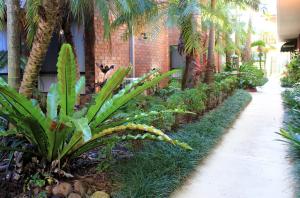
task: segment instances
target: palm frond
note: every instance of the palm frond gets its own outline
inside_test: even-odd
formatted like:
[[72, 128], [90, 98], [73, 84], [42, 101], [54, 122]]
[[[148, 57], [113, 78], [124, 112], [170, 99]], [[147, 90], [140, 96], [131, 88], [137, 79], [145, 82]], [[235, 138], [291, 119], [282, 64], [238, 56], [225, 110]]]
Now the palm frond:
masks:
[[27, 39], [27, 43], [30, 47], [32, 44], [37, 30], [39, 19], [40, 18], [38, 13], [40, 8], [42, 5], [42, 0], [26, 0], [26, 21]]
[[69, 0], [70, 8], [71, 13], [73, 17], [78, 23], [79, 24], [85, 24], [83, 23], [90, 20], [94, 20], [91, 17], [93, 16], [94, 8], [93, 9], [94, 3], [92, 0]]

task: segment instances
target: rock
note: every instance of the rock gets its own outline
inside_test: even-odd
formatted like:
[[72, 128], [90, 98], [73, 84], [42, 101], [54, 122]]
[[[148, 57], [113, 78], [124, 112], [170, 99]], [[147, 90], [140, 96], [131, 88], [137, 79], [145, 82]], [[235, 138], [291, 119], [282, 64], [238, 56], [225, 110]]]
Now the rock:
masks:
[[62, 196], [67, 197], [72, 191], [73, 190], [71, 184], [64, 182], [62, 183], [61, 183], [53, 188], [52, 191], [53, 195], [60, 196]]
[[106, 193], [103, 191], [97, 191], [91, 195], [91, 198], [110, 198], [110, 196]]
[[40, 191], [40, 189], [38, 188], [34, 188], [33, 191], [34, 195], [38, 195]]
[[75, 192], [81, 195], [82, 196], [84, 196], [86, 193], [86, 188], [84, 184], [83, 183], [83, 182], [76, 180], [74, 183], [74, 192]]
[[48, 195], [49, 193], [49, 196], [52, 192], [52, 187], [50, 186], [46, 186], [45, 189]]
[[72, 193], [67, 197], [70, 198], [80, 198], [82, 197], [78, 194], [76, 193]]
[[17, 181], [21, 178], [20, 174], [19, 174], [15, 172], [14, 174], [13, 172], [13, 180]]

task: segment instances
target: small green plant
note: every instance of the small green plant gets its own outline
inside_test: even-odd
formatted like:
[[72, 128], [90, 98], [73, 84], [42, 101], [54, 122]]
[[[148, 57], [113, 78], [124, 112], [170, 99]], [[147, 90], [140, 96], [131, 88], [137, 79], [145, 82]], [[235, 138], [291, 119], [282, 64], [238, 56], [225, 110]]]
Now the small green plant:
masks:
[[[133, 82], [127, 85], [121, 91], [119, 88], [127, 74], [130, 72], [130, 68], [121, 67], [114, 73], [101, 90], [95, 97], [92, 103], [78, 111], [75, 111], [76, 98], [78, 97], [83, 87], [84, 78], [81, 78], [76, 84], [76, 67], [74, 55], [72, 51], [72, 47], [68, 44], [64, 44], [59, 54], [57, 66], [58, 72], [58, 83], [52, 85], [47, 96], [47, 108], [46, 113], [41, 110], [38, 103], [29, 100], [11, 88], [3, 81], [0, 82], [0, 103], [2, 107], [0, 110], [0, 116], [6, 116], [11, 123], [16, 127], [18, 133], [22, 134], [35, 148], [34, 151], [36, 155], [45, 159], [51, 170], [69, 163], [63, 163], [93, 149], [104, 146], [109, 142], [116, 142], [147, 139], [167, 142], [171, 144], [179, 146], [186, 149], [192, 149], [186, 144], [172, 139], [160, 130], [156, 128], [142, 124], [136, 124], [135, 121], [139, 118], [148, 116], [148, 114], [136, 115], [129, 117], [115, 116], [117, 110], [149, 88], [157, 84], [165, 78], [173, 74], [178, 71], [171, 71], [164, 74], [157, 74], [151, 79], [152, 73], [148, 74]], [[25, 148], [21, 150], [27, 152]], [[0, 149], [6, 149], [1, 146]]]
[[26, 189], [28, 190], [36, 188], [40, 188], [44, 187], [48, 184], [52, 182], [48, 182], [47, 176], [44, 175], [38, 172], [37, 172], [26, 179], [25, 184]]

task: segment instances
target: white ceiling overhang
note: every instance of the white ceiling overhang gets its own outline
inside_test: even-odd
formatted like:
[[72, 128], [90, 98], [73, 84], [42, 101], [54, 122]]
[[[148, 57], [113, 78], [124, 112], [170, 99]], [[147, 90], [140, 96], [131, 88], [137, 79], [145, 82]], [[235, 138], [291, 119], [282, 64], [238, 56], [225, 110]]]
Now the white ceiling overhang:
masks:
[[278, 17], [277, 20], [279, 37], [281, 41], [286, 41], [290, 39], [298, 38], [300, 33], [300, 0], [277, 0]]

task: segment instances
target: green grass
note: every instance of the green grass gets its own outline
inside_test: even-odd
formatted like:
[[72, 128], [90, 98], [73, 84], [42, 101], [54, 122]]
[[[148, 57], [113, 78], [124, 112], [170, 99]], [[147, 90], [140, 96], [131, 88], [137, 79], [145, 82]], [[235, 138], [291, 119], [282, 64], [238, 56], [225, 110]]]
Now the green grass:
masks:
[[120, 187], [118, 191], [113, 193], [113, 197], [122, 198], [130, 197], [131, 198], [164, 198], [169, 196], [177, 187], [181, 185], [184, 180], [195, 168], [202, 160], [206, 158], [211, 151], [222, 138], [222, 136], [232, 124], [243, 109], [250, 102], [251, 98], [250, 94], [242, 90], [238, 90], [221, 105], [214, 110], [208, 113], [198, 121], [194, 123], [185, 126], [172, 135], [172, 137], [187, 143], [193, 148], [193, 151], [186, 151], [168, 144], [156, 142], [148, 142], [141, 151], [136, 152], [132, 158], [128, 160], [120, 161], [111, 168], [116, 172], [112, 177], [113, 181], [118, 181], [114, 184]]

